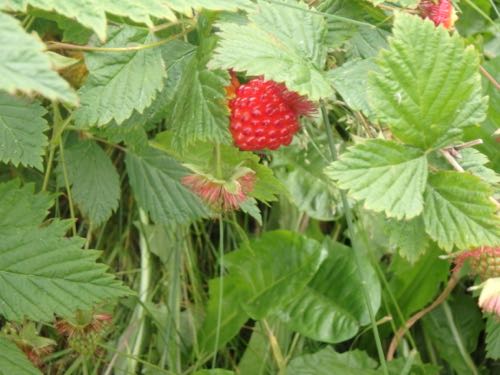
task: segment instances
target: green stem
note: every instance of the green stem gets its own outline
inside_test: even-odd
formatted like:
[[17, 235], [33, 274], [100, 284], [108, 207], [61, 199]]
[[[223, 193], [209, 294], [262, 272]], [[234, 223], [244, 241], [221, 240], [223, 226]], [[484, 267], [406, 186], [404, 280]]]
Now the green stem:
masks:
[[[358, 244], [355, 235], [353, 215], [344, 190], [340, 190], [341, 198], [348, 227], [348, 231], [352, 244], [352, 246], [357, 267], [358, 274], [362, 282], [363, 287], [362, 289], [369, 314], [371, 322], [372, 331], [374, 335], [376, 345], [380, 363], [384, 374], [389, 375], [384, 353], [373, 309], [370, 302], [370, 298], [366, 287], [367, 283], [361, 269], [361, 260], [362, 254], [358, 248]], [[337, 152], [334, 137], [328, 117], [328, 113], [323, 103], [321, 106], [322, 119], [326, 130], [332, 161], [337, 160]]]
[[70, 210], [70, 214], [72, 221], [72, 228], [73, 236], [77, 236], [76, 221], [76, 217], [73, 203], [71, 187], [70, 184], [67, 171], [64, 154], [64, 149], [63, 142], [59, 141], [59, 151], [60, 155], [63, 174], [68, 200], [69, 210]]
[[214, 351], [212, 363], [212, 367], [215, 368], [216, 367], [218, 347], [219, 347], [220, 333], [220, 327], [222, 319], [223, 292], [224, 282], [224, 228], [223, 224], [222, 215], [219, 215], [219, 262], [220, 266], [219, 277], [219, 298], [218, 302], [217, 323], [214, 346]]
[[164, 39], [152, 43], [146, 44], [142, 44], [133, 46], [125, 47], [98, 47], [82, 45], [78, 45], [58, 42], [47, 42], [47, 48], [50, 50], [62, 49], [71, 50], [77, 50], [93, 52], [125, 52], [138, 51], [157, 47], [161, 46], [178, 38], [192, 31], [192, 28], [187, 28], [181, 32]]
[[464, 361], [471, 371], [472, 375], [478, 375], [479, 373], [473, 361], [465, 347], [461, 336], [455, 324], [453, 317], [452, 312], [447, 302], [445, 301], [442, 306], [450, 329], [452, 333], [455, 342], [464, 360]]
[[151, 260], [151, 255], [149, 249], [149, 245], [146, 237], [145, 226], [149, 224], [148, 216], [144, 210], [139, 209], [139, 213], [141, 226], [141, 230], [139, 242], [141, 254], [141, 269], [139, 291], [139, 303], [136, 308], [135, 315], [135, 321], [139, 322], [139, 326], [132, 350], [131, 355], [128, 360], [128, 372], [132, 374], [137, 374], [137, 368], [140, 362], [139, 360], [142, 350], [146, 326], [146, 311], [144, 307], [149, 299], [149, 295], [151, 276], [151, 271], [152, 267]]

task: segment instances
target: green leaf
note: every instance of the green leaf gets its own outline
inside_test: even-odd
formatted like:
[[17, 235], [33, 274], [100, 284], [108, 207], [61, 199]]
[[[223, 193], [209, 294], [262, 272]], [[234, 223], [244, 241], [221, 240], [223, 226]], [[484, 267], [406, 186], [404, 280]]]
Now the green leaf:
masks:
[[180, 150], [197, 140], [207, 140], [219, 143], [228, 143], [231, 138], [229, 131], [229, 116], [225, 88], [229, 83], [229, 74], [225, 71], [217, 70], [211, 71], [206, 68], [206, 51], [202, 48], [196, 55], [192, 56], [190, 62], [185, 66], [174, 97], [170, 107], [170, 112], [167, 118], [171, 125], [174, 132], [173, 146]]
[[206, 315], [198, 334], [198, 341], [200, 344], [200, 353], [213, 353], [217, 331], [219, 331], [218, 349], [224, 347], [233, 337], [237, 335], [244, 323], [250, 318], [239, 304], [240, 292], [238, 284], [233, 281], [232, 277], [225, 275], [223, 282], [222, 305], [222, 318], [220, 324], [218, 324], [218, 318], [220, 295], [220, 278], [209, 280], [209, 298], [206, 310]]
[[[120, 124], [132, 115], [134, 109], [141, 113], [151, 104], [157, 93], [164, 85], [163, 78], [166, 74], [160, 48], [148, 48], [135, 51], [117, 52], [92, 52], [86, 53], [86, 63], [89, 70], [89, 76], [79, 92], [81, 99], [81, 107], [76, 111], [75, 120], [79, 127], [96, 126], [102, 126], [113, 120]], [[156, 40], [154, 35], [143, 29], [128, 26], [113, 30], [107, 43], [102, 47], [122, 47], [151, 43]]]
[[423, 208], [423, 196], [427, 175], [427, 160], [424, 154], [419, 150], [407, 147], [394, 142], [376, 139], [364, 142], [353, 146], [328, 168], [325, 173], [331, 178], [338, 181], [339, 188], [348, 190], [350, 196], [357, 200], [365, 200], [364, 207], [375, 212], [384, 212], [389, 217], [400, 219], [409, 219], [420, 214]]
[[394, 257], [390, 269], [393, 275], [390, 281], [390, 287], [402, 313], [405, 318], [424, 307], [435, 298], [440, 289], [440, 285], [447, 280], [449, 273], [449, 263], [445, 260], [439, 258], [440, 252], [434, 245], [422, 256], [416, 262], [412, 263], [399, 256]]
[[183, 224], [209, 216], [209, 211], [196, 196], [181, 184], [180, 179], [187, 174], [187, 170], [172, 158], [158, 150], [149, 148], [136, 153], [128, 152], [125, 160], [131, 186], [139, 205], [149, 212], [153, 220], [157, 223], [168, 223], [172, 222]]
[[68, 103], [74, 105], [78, 104], [78, 97], [68, 83], [52, 70], [52, 65], [49, 56], [43, 53], [46, 47], [38, 37], [26, 33], [17, 20], [5, 14], [0, 12], [0, 44], [2, 47], [0, 50], [0, 90], [5, 90], [9, 93], [13, 94], [19, 91], [27, 94], [38, 93], [52, 100], [60, 100]]
[[488, 157], [477, 150], [470, 148], [465, 148], [459, 152], [460, 158], [458, 161], [463, 168], [473, 174], [479, 177], [484, 181], [493, 185], [500, 183], [500, 176], [493, 170], [485, 166], [489, 163]]
[[242, 357], [238, 364], [239, 375], [267, 375], [272, 373], [273, 365], [273, 359], [271, 346], [268, 338], [264, 333], [266, 328], [263, 323], [257, 322], [254, 330]]
[[443, 28], [436, 28], [432, 22], [418, 17], [400, 13], [396, 15], [393, 32], [394, 36], [390, 42], [390, 49], [381, 51], [378, 61], [380, 72], [371, 76], [369, 91], [372, 107], [380, 121], [387, 123], [395, 136], [404, 142], [425, 149], [436, 148], [449, 145], [452, 140], [460, 136], [463, 128], [479, 123], [484, 120], [487, 106], [487, 99], [482, 97], [478, 55], [472, 46], [464, 48], [464, 42], [456, 32], [452, 35]]
[[430, 175], [425, 193], [425, 208], [423, 217], [427, 233], [446, 251], [451, 251], [455, 245], [459, 249], [467, 249], [479, 246], [494, 245], [498, 244], [500, 240], [500, 219], [495, 214], [495, 206], [488, 200], [492, 193], [491, 188], [477, 177], [463, 173], [451, 171], [444, 171]]
[[231, 278], [231, 283], [235, 284], [239, 291], [239, 302], [243, 309], [254, 319], [261, 319], [278, 310], [285, 304], [292, 300], [308, 283], [318, 269], [326, 254], [320, 243], [294, 233], [285, 231], [266, 232], [259, 238], [247, 244], [243, 244], [240, 249], [230, 254], [226, 258], [227, 269]]
[[417, 217], [410, 220], [397, 221], [397, 220], [388, 220], [386, 227], [389, 234], [389, 238], [390, 246], [398, 249], [400, 256], [412, 263], [416, 261], [425, 253], [429, 246], [430, 240], [425, 231], [425, 227], [422, 216]]
[[288, 0], [284, 0], [282, 4], [275, 2], [271, 4], [264, 2], [259, 2], [255, 11], [249, 13], [249, 20], [247, 24], [219, 23], [221, 41], [210, 66], [239, 71], [245, 71], [249, 75], [263, 75], [267, 79], [284, 82], [289, 89], [314, 100], [331, 96], [333, 91], [329, 83], [325, 78], [322, 71], [326, 58], [326, 24], [323, 16], [309, 12], [306, 5]]
[[[128, 289], [106, 272], [106, 266], [94, 263], [101, 253], [91, 250], [81, 250], [84, 240], [76, 237], [64, 238], [69, 222], [54, 221], [50, 224], [40, 227], [41, 214], [47, 210], [47, 197], [43, 195], [32, 195], [33, 186], [19, 187], [16, 181], [0, 185], [2, 200], [0, 207], [0, 217], [9, 216], [15, 207], [18, 211], [15, 215], [26, 216], [18, 222], [4, 220], [0, 221], [0, 314], [9, 320], [21, 320], [26, 318], [41, 321], [51, 321], [54, 314], [65, 316], [70, 315], [77, 309], [87, 309], [97, 303], [128, 294]], [[30, 203], [34, 203], [34, 207], [25, 206]]]
[[19, 181], [13, 180], [6, 183], [0, 184], [0, 195], [2, 198], [0, 208], [0, 235], [2, 228], [25, 227], [37, 223], [42, 222], [47, 215], [50, 208], [53, 204], [53, 197], [42, 194], [36, 195], [32, 194], [34, 186], [28, 185], [18, 189]]
[[[312, 218], [324, 221], [334, 220], [335, 216], [341, 209], [339, 202], [338, 190], [333, 186], [323, 172], [325, 166], [329, 162], [325, 155], [328, 155], [327, 143], [323, 134], [315, 134], [310, 137], [314, 139], [314, 144], [310, 141], [304, 148], [292, 147], [278, 151], [273, 158], [273, 164], [276, 166], [275, 170], [289, 192], [291, 197], [291, 203], [297, 206], [300, 211], [305, 213]], [[286, 165], [286, 170], [282, 171], [281, 165]]]
[[362, 269], [364, 280], [361, 280], [352, 249], [338, 243], [328, 242], [329, 254], [312, 280], [297, 297], [280, 311], [279, 316], [292, 329], [306, 336], [319, 341], [334, 343], [345, 341], [355, 336], [361, 325], [365, 325], [370, 321], [363, 288], [367, 289], [373, 311], [377, 311], [380, 306], [381, 289], [376, 273], [368, 262], [363, 262]]
[[0, 92], [0, 161], [8, 163], [9, 161], [15, 166], [21, 164], [27, 166], [32, 166], [43, 171], [43, 160], [44, 150], [48, 143], [47, 138], [44, 133], [48, 128], [47, 123], [42, 117], [47, 112], [38, 102], [32, 102], [19, 98], [12, 97], [4, 93]]
[[487, 320], [486, 327], [486, 347], [487, 357], [496, 360], [500, 359], [500, 325], [497, 318], [493, 316], [489, 316]]
[[287, 375], [330, 375], [334, 374], [351, 375], [374, 375], [379, 373], [375, 369], [377, 363], [364, 352], [357, 350], [353, 350], [343, 353], [337, 353], [328, 347], [313, 354], [307, 354], [294, 358], [287, 367]]
[[89, 140], [84, 140], [75, 143], [64, 150], [64, 160], [66, 164], [69, 182], [72, 186], [72, 196], [75, 202], [80, 208], [83, 214], [96, 226], [98, 226], [107, 220], [111, 215], [113, 211], [117, 209], [120, 196], [120, 185], [119, 176], [111, 160], [101, 147], [94, 142]]
[[12, 342], [6, 338], [0, 336], [0, 375], [11, 375], [15, 374], [30, 375], [43, 375], [40, 371], [34, 367], [32, 363], [28, 360], [24, 353]]
[[143, 23], [150, 27], [154, 26], [152, 17], [173, 21], [177, 19], [172, 10], [182, 12], [191, 17], [193, 13], [193, 8], [198, 9], [226, 10], [233, 11], [250, 7], [251, 3], [247, 0], [175, 0], [163, 1], [159, 0], [149, 1], [122, 0], [118, 2], [109, 0], [0, 0], [0, 9], [19, 11], [26, 11], [28, 5], [37, 8], [49, 11], [53, 10], [69, 18], [74, 18], [83, 25], [95, 31], [101, 40], [105, 40], [107, 27], [106, 13], [113, 14], [130, 18], [134, 22]]
[[[455, 298], [448, 303], [443, 304], [422, 318], [423, 326], [437, 352], [440, 358], [446, 361], [455, 370], [458, 375], [471, 375], [471, 370], [461, 353], [457, 341], [460, 340], [467, 353], [471, 353], [476, 350], [479, 336], [484, 327], [484, 325], [481, 314], [474, 299], [468, 295], [461, 294], [454, 297]], [[454, 335], [452, 326], [455, 326], [457, 335]], [[448, 309], [449, 316], [445, 313]]]
[[368, 80], [368, 73], [372, 71], [376, 71], [377, 67], [372, 60], [368, 59], [366, 60], [355, 60], [347, 62], [340, 67], [329, 71], [328, 76], [337, 92], [341, 95], [343, 99], [351, 109], [364, 112], [368, 116], [372, 113], [366, 94], [366, 88]]

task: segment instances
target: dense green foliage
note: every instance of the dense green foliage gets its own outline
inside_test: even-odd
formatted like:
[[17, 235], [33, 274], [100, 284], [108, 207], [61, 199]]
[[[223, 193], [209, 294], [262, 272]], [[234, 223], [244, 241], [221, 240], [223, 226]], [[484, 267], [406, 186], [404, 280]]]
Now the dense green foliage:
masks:
[[[459, 261], [468, 249], [500, 247], [498, 126], [500, 115], [500, 13], [494, 0], [453, 1], [459, 18], [452, 31], [418, 16], [418, 1], [319, 0], [313, 1], [283, 0], [0, 0], [0, 374], [184, 374], [203, 375], [496, 374], [500, 366], [500, 314], [482, 312], [472, 285], [481, 287], [482, 275], [471, 263]], [[275, 151], [245, 152], [234, 147], [229, 129], [231, 85], [259, 76], [282, 83], [314, 103], [318, 111], [301, 119], [301, 129], [291, 145]], [[500, 275], [500, 258], [492, 256], [488, 266]]]

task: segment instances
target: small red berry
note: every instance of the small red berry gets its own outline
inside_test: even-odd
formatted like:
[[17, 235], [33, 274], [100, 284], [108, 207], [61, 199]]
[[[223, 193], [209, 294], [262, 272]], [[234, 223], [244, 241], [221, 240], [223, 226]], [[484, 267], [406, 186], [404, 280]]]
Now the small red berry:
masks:
[[456, 17], [452, 2], [451, 0], [422, 0], [419, 6], [420, 10], [420, 14], [422, 18], [427, 18], [433, 21], [436, 26], [441, 25], [446, 29], [450, 29], [453, 27]]
[[314, 105], [305, 98], [294, 92], [289, 91], [285, 85], [270, 80], [266, 81], [262, 78], [257, 78], [237, 87], [234, 98], [229, 101], [229, 105], [231, 112], [230, 130], [235, 143], [241, 150], [252, 151], [267, 149], [276, 150], [281, 146], [290, 144], [294, 135], [299, 129], [299, 116], [308, 115], [315, 111]]

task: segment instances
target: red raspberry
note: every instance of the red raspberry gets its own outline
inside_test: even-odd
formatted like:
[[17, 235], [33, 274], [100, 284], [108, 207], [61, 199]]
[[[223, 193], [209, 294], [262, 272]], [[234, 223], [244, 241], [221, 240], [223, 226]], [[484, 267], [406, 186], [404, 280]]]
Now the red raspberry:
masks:
[[422, 18], [428, 18], [433, 21], [436, 26], [442, 25], [447, 29], [451, 29], [454, 24], [456, 16], [454, 10], [453, 5], [451, 0], [422, 0], [419, 6], [420, 10], [420, 14]]
[[228, 102], [231, 112], [230, 130], [235, 143], [241, 150], [252, 151], [267, 149], [276, 150], [281, 146], [290, 144], [294, 135], [299, 129], [299, 115], [308, 115], [315, 111], [314, 105], [305, 98], [294, 92], [288, 91], [285, 85], [270, 80], [266, 81], [262, 78], [256, 78], [240, 86], [236, 90], [235, 97]]
[[500, 247], [489, 247], [486, 246], [463, 252], [458, 255], [455, 260], [455, 264], [457, 268], [460, 268], [466, 260], [470, 260], [471, 269], [474, 274], [479, 276], [483, 280], [500, 277]]

